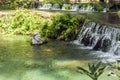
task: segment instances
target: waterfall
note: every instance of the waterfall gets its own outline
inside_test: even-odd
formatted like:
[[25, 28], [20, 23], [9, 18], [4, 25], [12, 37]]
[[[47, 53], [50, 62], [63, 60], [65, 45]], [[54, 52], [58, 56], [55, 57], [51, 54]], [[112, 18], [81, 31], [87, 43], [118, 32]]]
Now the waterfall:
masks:
[[87, 4], [82, 4], [81, 9], [80, 7], [80, 11], [85, 12], [97, 12], [95, 8], [96, 8], [94, 4], [89, 5]]
[[75, 3], [75, 4], [72, 5], [71, 10], [72, 11], [78, 11], [79, 9], [79, 5]]
[[60, 10], [60, 6], [57, 2], [56, 4], [53, 4], [52, 10]]
[[37, 8], [40, 9], [48, 10], [52, 8], [52, 4], [50, 3], [46, 3], [48, 4], [45, 4], [41, 7]]
[[83, 45], [85, 48], [86, 46], [89, 47], [87, 46], [91, 47], [92, 50], [98, 52], [96, 51], [101, 51], [101, 52], [105, 54], [101, 56], [103, 56], [107, 54], [107, 56], [110, 56], [111, 54], [111, 57], [115, 56], [119, 57], [117, 56], [120, 56], [120, 29], [115, 27], [110, 26], [105, 24], [100, 24], [96, 22], [90, 21], [92, 22], [85, 23], [82, 28], [77, 38], [77, 40], [76, 40], [79, 45]]

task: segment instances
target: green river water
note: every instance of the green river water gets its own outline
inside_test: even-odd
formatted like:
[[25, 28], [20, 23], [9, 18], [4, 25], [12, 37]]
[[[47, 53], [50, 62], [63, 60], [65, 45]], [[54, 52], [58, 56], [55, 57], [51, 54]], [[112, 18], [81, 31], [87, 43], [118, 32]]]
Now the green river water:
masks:
[[[76, 68], [77, 66], [86, 67], [87, 69], [87, 64], [90, 63], [92, 63], [98, 59], [94, 57], [89, 55], [89, 50], [88, 50], [78, 49], [80, 48], [76, 45], [66, 43], [68, 42], [56, 41], [54, 40], [49, 42], [49, 43], [39, 46], [31, 46], [30, 43], [30, 37], [26, 36], [14, 36], [10, 37], [4, 36], [0, 36], [0, 80], [91, 80], [89, 77], [83, 74], [78, 73]], [[118, 80], [118, 78], [114, 77], [108, 77], [107, 74], [107, 70], [100, 78], [100, 80]]]

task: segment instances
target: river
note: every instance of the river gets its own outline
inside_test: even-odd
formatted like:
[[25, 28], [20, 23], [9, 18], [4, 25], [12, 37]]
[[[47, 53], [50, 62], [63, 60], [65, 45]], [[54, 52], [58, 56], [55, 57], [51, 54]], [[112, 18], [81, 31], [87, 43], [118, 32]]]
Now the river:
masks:
[[[59, 41], [55, 40], [52, 40], [46, 44], [39, 46], [31, 46], [30, 43], [30, 37], [28, 36], [14, 36], [10, 37], [6, 36], [0, 36], [0, 80], [91, 80], [90, 78], [83, 74], [78, 73], [76, 67], [79, 66], [87, 68], [87, 64], [89, 63], [93, 63], [99, 60], [99, 59], [94, 56], [90, 55], [89, 52], [91, 50], [87, 49], [80, 49], [78, 45], [72, 44], [71, 44], [68, 42]], [[107, 76], [107, 73], [105, 73], [101, 78], [101, 80], [107, 80], [105, 79], [112, 80], [117, 80], [117, 78], [115, 77], [110, 78], [112, 77]]]

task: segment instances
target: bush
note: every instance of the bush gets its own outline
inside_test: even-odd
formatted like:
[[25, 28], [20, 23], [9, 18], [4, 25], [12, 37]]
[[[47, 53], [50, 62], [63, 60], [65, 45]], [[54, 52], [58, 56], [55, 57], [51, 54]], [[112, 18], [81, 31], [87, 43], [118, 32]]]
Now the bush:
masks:
[[97, 3], [96, 2], [95, 6], [98, 12], [99, 11], [103, 11], [104, 7], [104, 6], [101, 5], [103, 4]]
[[1, 25], [4, 29], [5, 28], [6, 33], [11, 34], [32, 34], [32, 33], [40, 30], [40, 25], [42, 25], [41, 20], [42, 20], [40, 16], [29, 13], [31, 12], [27, 10], [17, 10], [14, 15], [12, 15], [4, 16], [1, 20]]
[[47, 13], [45, 16], [43, 12], [43, 14], [39, 14], [35, 12], [31, 12], [30, 10], [17, 10], [14, 15], [10, 15], [4, 16], [0, 19], [0, 26], [2, 30], [4, 30], [5, 33], [10, 34], [33, 34], [35, 32], [40, 32], [40, 34], [44, 37], [54, 39], [71, 40], [75, 39], [75, 38], [79, 32], [81, 27], [85, 20], [85, 17], [81, 16], [77, 17], [79, 16], [73, 16], [69, 14], [57, 13], [55, 13], [52, 15], [51, 16], [49, 12], [49, 17]]
[[69, 14], [60, 14], [62, 15], [58, 15], [52, 18], [52, 25], [48, 26], [48, 29], [45, 25], [43, 29], [42, 27], [42, 30], [41, 30], [44, 35], [45, 36], [51, 38], [58, 39], [67, 40], [71, 40], [75, 39], [76, 36], [80, 30], [80, 26], [84, 23], [85, 19], [83, 16], [78, 17], [76, 16], [72, 16]]
[[71, 4], [67, 4], [65, 7], [65, 10], [70, 10], [71, 8]]
[[44, 0], [43, 2], [44, 4], [48, 3], [52, 3], [53, 4], [57, 3], [61, 5], [66, 2], [63, 0]]
[[26, 8], [30, 8], [31, 0], [26, 0], [28, 1], [22, 0], [0, 0], [0, 9], [14, 9], [22, 7]]

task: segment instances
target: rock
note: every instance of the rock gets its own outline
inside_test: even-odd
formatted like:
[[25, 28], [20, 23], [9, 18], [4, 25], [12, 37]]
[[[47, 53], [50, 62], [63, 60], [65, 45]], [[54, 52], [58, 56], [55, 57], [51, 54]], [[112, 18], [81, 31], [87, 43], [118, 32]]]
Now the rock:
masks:
[[117, 50], [113, 53], [116, 55], [120, 55], [120, 47], [117, 47]]
[[39, 33], [35, 33], [33, 36], [32, 41], [32, 45], [40, 45], [44, 43], [44, 40], [42, 39], [40, 34]]
[[114, 54], [119, 56], [120, 54], [120, 41], [116, 41], [118, 42], [115, 44], [117, 46], [115, 51]]
[[100, 50], [101, 48], [102, 38], [104, 37], [100, 38], [99, 38], [96, 44], [93, 48], [95, 50]]
[[85, 44], [84, 45], [84, 46], [88, 46], [89, 45], [91, 36], [89, 35], [87, 36], [85, 36], [81, 41], [81, 43]]
[[89, 31], [87, 31], [81, 41], [81, 43], [85, 45], [86, 46], [88, 46], [90, 42], [91, 34], [90, 36]]
[[103, 41], [102, 48], [103, 53], [104, 52], [108, 52], [110, 50], [111, 44], [111, 39], [106, 37]]
[[103, 50], [101, 51], [106, 52], [110, 49], [111, 43], [111, 39], [108, 37], [104, 35], [104, 36], [101, 37], [97, 42], [97, 44], [92, 48], [95, 50]]

